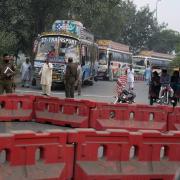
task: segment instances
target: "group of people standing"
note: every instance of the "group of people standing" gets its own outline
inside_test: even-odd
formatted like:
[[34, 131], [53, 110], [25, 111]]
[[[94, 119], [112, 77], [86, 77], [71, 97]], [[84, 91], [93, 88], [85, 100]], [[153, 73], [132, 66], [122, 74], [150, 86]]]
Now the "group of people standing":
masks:
[[[82, 72], [81, 65], [76, 63], [73, 63], [73, 58], [68, 58], [68, 62], [65, 69], [64, 79], [65, 89], [65, 97], [68, 98], [74, 98], [74, 93], [76, 85], [78, 90], [78, 95], [81, 95], [82, 76]], [[42, 86], [43, 95], [50, 96], [51, 92], [52, 80], [53, 65], [49, 62], [49, 58], [46, 58], [45, 62], [42, 67], [39, 73], [40, 77], [41, 75], [41, 79], [40, 83]]]
[[[7, 53], [6, 52], [3, 56], [2, 60], [0, 63], [0, 94], [7, 93], [11, 93], [15, 92], [16, 85], [15, 81], [15, 77], [17, 70], [14, 59], [14, 56], [12, 56]], [[29, 58], [26, 58], [26, 60], [21, 66], [20, 71], [21, 75], [21, 79], [22, 87], [28, 87], [30, 86], [31, 76], [32, 67]]]
[[151, 79], [146, 79], [146, 80], [149, 85], [149, 93], [150, 105], [152, 105], [154, 101], [158, 102], [159, 100], [159, 98], [161, 98], [166, 87], [167, 89], [168, 87], [169, 95], [173, 101], [177, 101], [177, 100], [180, 96], [180, 80], [179, 71], [174, 71], [172, 76], [169, 75], [167, 69], [162, 69], [161, 71], [161, 75], [159, 75], [157, 71], [152, 71], [154, 72], [147, 70], [149, 71], [151, 76], [147, 76]]
[[[0, 94], [7, 93], [13, 93], [15, 90], [15, 80], [16, 70], [17, 70], [13, 59], [12, 58], [9, 54], [5, 53], [2, 58], [0, 62]], [[82, 77], [82, 69], [80, 63], [73, 63], [73, 59], [72, 58], [68, 58], [68, 62], [65, 69], [64, 79], [65, 89], [65, 96], [68, 98], [74, 98], [74, 95], [75, 87], [77, 87], [78, 93], [78, 95], [81, 95]], [[51, 94], [52, 79], [53, 69], [53, 64], [49, 62], [49, 58], [47, 57], [46, 56], [45, 62], [42, 66], [40, 70], [39, 74], [41, 77], [40, 83], [42, 87], [42, 94], [48, 96], [52, 95]], [[21, 78], [21, 86], [24, 87], [29, 88], [30, 86], [31, 79], [32, 75], [32, 65], [29, 58], [26, 58], [26, 61], [22, 63], [20, 70]]]

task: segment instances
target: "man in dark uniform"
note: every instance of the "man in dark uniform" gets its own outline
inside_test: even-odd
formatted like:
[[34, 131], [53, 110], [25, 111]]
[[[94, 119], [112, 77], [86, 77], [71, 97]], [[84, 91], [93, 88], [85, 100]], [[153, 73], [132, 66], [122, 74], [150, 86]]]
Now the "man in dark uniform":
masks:
[[4, 92], [8, 93], [12, 93], [13, 91], [13, 78], [15, 74], [15, 66], [10, 60], [10, 56], [8, 54], [4, 54], [3, 57], [2, 61], [0, 63], [0, 94], [3, 94]]
[[65, 92], [66, 98], [74, 98], [74, 95], [75, 83], [78, 77], [77, 68], [77, 64], [73, 63], [73, 59], [72, 58], [68, 58], [68, 63], [66, 68], [65, 77]]

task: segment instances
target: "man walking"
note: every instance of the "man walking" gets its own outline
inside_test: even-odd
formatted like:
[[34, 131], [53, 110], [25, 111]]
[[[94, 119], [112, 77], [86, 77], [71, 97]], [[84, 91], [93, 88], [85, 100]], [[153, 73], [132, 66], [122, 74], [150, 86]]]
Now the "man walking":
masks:
[[127, 69], [127, 74], [128, 78], [127, 78], [129, 89], [129, 90], [133, 90], [134, 88], [134, 68], [133, 70], [132, 65], [130, 65], [128, 71]]
[[20, 70], [21, 73], [22, 87], [25, 87], [29, 88], [29, 83], [31, 79], [31, 72], [32, 68], [29, 58], [26, 58], [26, 62], [23, 63]]
[[10, 61], [10, 56], [8, 54], [4, 54], [3, 57], [3, 59], [1, 63], [0, 64], [0, 94], [7, 93], [12, 93], [13, 91], [13, 78], [15, 74], [15, 69], [16, 71], [15, 65], [11, 62]]
[[74, 95], [75, 83], [78, 78], [77, 68], [77, 64], [73, 63], [73, 59], [72, 58], [68, 58], [68, 63], [66, 67], [65, 78], [65, 82], [64, 80], [65, 86], [65, 94], [66, 98], [74, 98]]
[[52, 63], [50, 63], [48, 58], [46, 58], [45, 63], [43, 65], [39, 74], [41, 75], [41, 81], [40, 83], [42, 86], [43, 95], [50, 96], [51, 92], [52, 80], [52, 73], [53, 67]]
[[80, 63], [78, 63], [77, 70], [77, 77], [78, 77], [76, 82], [77, 82], [78, 97], [79, 96], [81, 95], [82, 78], [82, 69]]

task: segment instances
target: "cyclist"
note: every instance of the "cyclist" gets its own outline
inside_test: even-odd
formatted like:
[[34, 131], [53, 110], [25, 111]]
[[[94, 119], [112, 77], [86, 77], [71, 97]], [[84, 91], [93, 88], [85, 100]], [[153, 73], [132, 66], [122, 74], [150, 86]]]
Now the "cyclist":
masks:
[[164, 89], [165, 91], [167, 87], [169, 92], [170, 97], [173, 97], [174, 92], [170, 85], [170, 80], [171, 80], [170, 76], [167, 72], [167, 69], [162, 69], [162, 72], [160, 78], [160, 82], [161, 86], [159, 95], [161, 99], [162, 95], [163, 97]]
[[174, 92], [174, 98], [176, 105], [178, 100], [179, 100], [180, 96], [180, 82], [179, 71], [174, 71], [172, 76], [171, 77], [171, 86]]

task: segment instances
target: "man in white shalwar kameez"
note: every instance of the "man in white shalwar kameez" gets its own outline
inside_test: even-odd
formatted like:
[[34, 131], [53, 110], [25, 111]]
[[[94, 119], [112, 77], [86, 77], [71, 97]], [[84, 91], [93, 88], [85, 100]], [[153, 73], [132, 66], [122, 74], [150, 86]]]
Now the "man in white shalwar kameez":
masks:
[[26, 62], [24, 62], [21, 66], [20, 72], [21, 72], [22, 87], [29, 87], [29, 84], [31, 80], [31, 74], [32, 66], [28, 57], [26, 60]]
[[43, 95], [45, 95], [49, 96], [51, 93], [52, 77], [52, 73], [53, 67], [52, 63], [49, 63], [49, 59], [48, 58], [44, 61], [46, 62], [44, 63], [39, 74], [41, 75], [41, 81], [40, 83], [42, 86]]
[[128, 71], [127, 69], [127, 74], [128, 78], [127, 78], [129, 89], [129, 90], [133, 90], [134, 88], [134, 69], [132, 67], [132, 63], [129, 67]]

